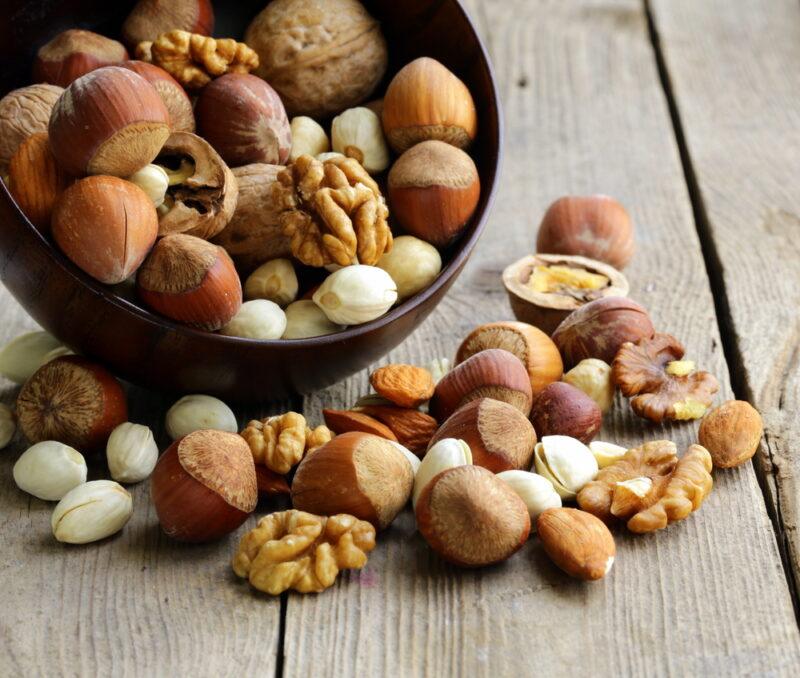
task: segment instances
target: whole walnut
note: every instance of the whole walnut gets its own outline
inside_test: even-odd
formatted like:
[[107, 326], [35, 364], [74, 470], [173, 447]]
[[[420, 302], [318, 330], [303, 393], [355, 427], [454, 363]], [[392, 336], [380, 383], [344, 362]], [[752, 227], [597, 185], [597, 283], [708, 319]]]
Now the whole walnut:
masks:
[[273, 0], [250, 24], [245, 34], [245, 42], [259, 54], [260, 64], [255, 73], [265, 79], [280, 95], [290, 116], [305, 115], [315, 118], [322, 118], [354, 106], [366, 99], [381, 80], [387, 68], [387, 47], [378, 23], [357, 0]]
[[0, 171], [5, 172], [12, 157], [19, 146], [28, 136], [38, 132], [47, 132], [50, 115], [56, 101], [63, 91], [62, 87], [41, 83], [13, 90], [0, 100]]

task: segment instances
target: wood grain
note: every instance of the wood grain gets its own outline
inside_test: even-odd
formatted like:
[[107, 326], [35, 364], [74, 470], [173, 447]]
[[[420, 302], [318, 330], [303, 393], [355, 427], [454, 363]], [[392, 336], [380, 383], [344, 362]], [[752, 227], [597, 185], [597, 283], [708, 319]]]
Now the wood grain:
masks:
[[[590, 585], [569, 581], [548, 563], [536, 539], [504, 565], [472, 573], [443, 565], [416, 533], [409, 512], [381, 537], [367, 567], [319, 597], [289, 596], [286, 623], [284, 675], [527, 675], [689, 675], [714, 673], [788, 673], [800, 660], [800, 642], [772, 528], [752, 468], [716, 473], [714, 493], [698, 515], [661, 533], [641, 538], [619, 533], [616, 568], [606, 581]], [[453, 356], [459, 341], [476, 323], [508, 317], [509, 311], [499, 279], [502, 267], [534, 246], [536, 224], [548, 203], [563, 193], [605, 192], [620, 198], [630, 209], [637, 225], [638, 252], [628, 271], [634, 297], [650, 309], [657, 326], [682, 338], [693, 358], [722, 378], [722, 398], [731, 397], [710, 291], [666, 103], [659, 82], [642, 4], [633, 0], [543, 2], [497, 0], [468, 3], [488, 40], [505, 105], [506, 155], [502, 188], [486, 234], [459, 282], [429, 320], [387, 360], [423, 363], [438, 355]], [[668, 436], [684, 447], [695, 439], [696, 425], [646, 426], [620, 400], [602, 432], [604, 438], [628, 443]], [[322, 406], [347, 405], [368, 389], [365, 373], [306, 401], [307, 413], [313, 418]]]
[[685, 135], [715, 269], [724, 288], [723, 311], [731, 328], [731, 348], [737, 369], [741, 370], [743, 396], [751, 400], [764, 416], [766, 433], [757, 459], [797, 584], [800, 580], [800, 457], [796, 442], [800, 433], [800, 314], [800, 187], [793, 179], [800, 170], [800, 142], [796, 133], [800, 122], [800, 5], [793, 0], [727, 2], [723, 0], [654, 0], [652, 8]]

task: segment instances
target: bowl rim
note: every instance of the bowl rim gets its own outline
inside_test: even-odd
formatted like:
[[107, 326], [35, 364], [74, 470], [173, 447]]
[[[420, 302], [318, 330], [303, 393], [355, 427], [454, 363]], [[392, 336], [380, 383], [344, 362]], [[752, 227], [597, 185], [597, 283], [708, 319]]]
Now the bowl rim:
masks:
[[0, 181], [4, 198], [38, 240], [48, 258], [78, 284], [82, 285], [102, 298], [103, 302], [132, 315], [139, 321], [152, 325], [157, 330], [174, 332], [189, 339], [199, 339], [241, 348], [292, 348], [325, 346], [352, 339], [386, 326], [422, 305], [453, 277], [464, 265], [482, 234], [494, 203], [503, 163], [504, 119], [493, 66], [485, 45], [475, 28], [473, 19], [459, 0], [452, 0], [465, 20], [478, 48], [479, 55], [486, 69], [497, 122], [495, 135], [496, 161], [489, 186], [480, 190], [486, 191], [487, 199], [480, 216], [468, 236], [456, 244], [458, 250], [442, 269], [434, 282], [422, 291], [406, 299], [379, 318], [329, 334], [315, 337], [291, 339], [257, 339], [225, 335], [193, 328], [157, 314], [132, 302], [116, 293], [113, 286], [107, 286], [91, 277], [79, 268], [32, 224], [13, 198], [5, 181]]

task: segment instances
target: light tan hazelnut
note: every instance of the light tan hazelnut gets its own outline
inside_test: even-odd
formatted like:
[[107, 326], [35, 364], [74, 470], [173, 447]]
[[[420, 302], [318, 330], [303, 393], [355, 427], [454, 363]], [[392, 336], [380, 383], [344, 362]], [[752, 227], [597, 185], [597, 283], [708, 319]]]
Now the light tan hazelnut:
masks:
[[168, 411], [166, 415], [166, 431], [172, 440], [177, 440], [195, 431], [209, 429], [237, 433], [239, 429], [236, 418], [232, 410], [222, 401], [211, 396], [195, 394], [185, 396], [177, 401]]
[[54, 337], [45, 331], [35, 331], [23, 334], [15, 338], [0, 349], [0, 374], [17, 384], [24, 384], [43, 363], [44, 356], [61, 346], [60, 342]]
[[563, 375], [563, 381], [579, 389], [595, 401], [600, 408], [601, 412], [605, 413], [612, 407], [615, 387], [611, 377], [611, 367], [602, 360], [591, 358], [582, 360], [574, 367]]
[[5, 448], [14, 437], [16, 430], [16, 420], [13, 411], [7, 405], [0, 403], [0, 449]]
[[59, 500], [71, 490], [86, 481], [87, 473], [87, 466], [83, 456], [73, 448], [57, 441], [48, 440], [36, 444], [27, 449], [16, 462], [13, 469], [13, 475], [15, 482], [20, 489], [40, 499], [50, 501]]
[[382, 255], [377, 265], [388, 273], [397, 286], [399, 300], [403, 300], [426, 288], [434, 281], [441, 271], [442, 263], [441, 257], [437, 249], [432, 245], [416, 237], [407, 235], [395, 238], [391, 251]]
[[355, 159], [371, 174], [378, 173], [386, 169], [389, 165], [389, 151], [383, 133], [381, 121], [377, 114], [365, 107], [356, 107], [345, 111], [333, 119], [331, 130], [331, 137], [333, 150]]
[[77, 486], [67, 493], [54, 509], [51, 520], [52, 531], [56, 539], [61, 542], [76, 544], [82, 544], [100, 540], [112, 535], [122, 529], [132, 515], [132, 498], [129, 492], [116, 482], [107, 480], [95, 480]]
[[128, 180], [143, 189], [154, 205], [157, 208], [163, 205], [167, 190], [171, 184], [170, 177], [162, 166], [152, 164], [148, 164], [127, 178]]
[[292, 145], [289, 158], [292, 163], [301, 155], [317, 156], [328, 151], [330, 147], [330, 143], [323, 127], [310, 117], [304, 116], [297, 116], [292, 119], [290, 124], [292, 141]]
[[158, 459], [158, 448], [155, 442], [153, 434], [149, 427], [143, 425], [126, 422], [116, 427], [110, 436], [106, 447], [107, 461], [111, 477], [118, 482], [131, 483], [137, 483], [149, 477]]
[[340, 331], [343, 327], [334, 323], [328, 319], [323, 310], [310, 300], [300, 300], [291, 304], [285, 309], [286, 321], [286, 327], [282, 339], [299, 339], [325, 335]]
[[286, 306], [296, 299], [299, 287], [296, 272], [290, 260], [281, 258], [268, 261], [257, 268], [247, 279], [244, 286], [244, 293], [245, 299], [265, 299], [273, 302], [281, 306]]
[[262, 340], [280, 339], [286, 328], [286, 316], [283, 310], [274, 302], [264, 299], [258, 299], [244, 302], [232, 320], [219, 331], [223, 335]]
[[350, 265], [329, 275], [313, 295], [313, 300], [325, 313], [331, 322], [344, 325], [352, 325], [361, 324], [375, 319], [386, 313], [397, 300], [397, 286], [386, 271], [380, 268], [364, 265]]

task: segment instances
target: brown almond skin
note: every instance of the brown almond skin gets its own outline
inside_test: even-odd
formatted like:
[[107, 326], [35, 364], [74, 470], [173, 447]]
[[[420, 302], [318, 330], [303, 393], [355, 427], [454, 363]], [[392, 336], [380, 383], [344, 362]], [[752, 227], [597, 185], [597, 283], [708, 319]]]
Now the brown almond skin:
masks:
[[349, 432], [358, 432], [369, 433], [393, 441], [397, 441], [396, 435], [392, 432], [390, 428], [374, 418], [360, 412], [352, 411], [343, 411], [328, 409], [323, 409], [323, 415], [326, 424], [330, 430], [337, 434], [341, 434]]
[[575, 438], [586, 444], [594, 438], [602, 426], [602, 413], [597, 403], [579, 389], [564, 382], [555, 382], [546, 387], [535, 399], [531, 411], [531, 421], [539, 436], [563, 435]]
[[441, 440], [447, 438], [461, 439], [470, 447], [474, 464], [486, 468], [495, 473], [515, 469], [526, 470], [530, 468], [537, 435], [529, 420], [518, 410], [507, 403], [487, 398], [482, 398], [471, 402], [459, 409], [443, 423], [429, 443], [428, 450]]
[[537, 519], [537, 532], [545, 551], [557, 566], [572, 577], [584, 580], [599, 580], [608, 573], [616, 553], [614, 540], [607, 526], [597, 517], [581, 510], [570, 508], [552, 508], [544, 511]]
[[476, 354], [457, 366], [443, 377], [436, 386], [434, 395], [430, 402], [430, 411], [434, 418], [441, 422], [450, 417], [456, 410], [472, 400], [487, 397], [507, 402], [521, 411], [526, 416], [530, 413], [532, 398], [531, 382], [526, 368], [516, 356], [502, 349], [487, 349]]
[[707, 413], [701, 422], [698, 435], [699, 444], [709, 451], [715, 467], [730, 468], [743, 464], [754, 456], [763, 435], [763, 423], [759, 412], [746, 401], [731, 400], [724, 403]]
[[368, 405], [359, 409], [365, 414], [378, 420], [390, 428], [396, 437], [398, 442], [416, 454], [421, 455], [426, 450], [429, 440], [435, 433], [438, 426], [437, 421], [431, 416], [416, 409], [377, 405]]

